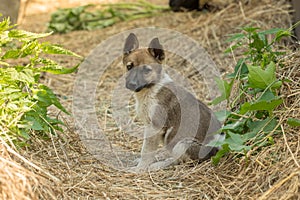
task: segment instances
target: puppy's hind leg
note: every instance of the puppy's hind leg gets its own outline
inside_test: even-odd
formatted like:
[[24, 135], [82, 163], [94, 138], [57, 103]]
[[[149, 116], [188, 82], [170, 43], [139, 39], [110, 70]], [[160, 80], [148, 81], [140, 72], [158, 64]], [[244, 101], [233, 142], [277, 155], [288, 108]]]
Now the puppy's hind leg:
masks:
[[156, 162], [151, 164], [149, 168], [150, 171], [157, 171], [157, 170], [166, 168], [171, 166], [176, 165], [183, 161], [187, 161], [189, 159], [193, 159], [191, 155], [190, 157], [191, 152], [195, 152], [194, 155], [195, 153], [194, 159], [197, 160], [198, 158], [198, 153], [200, 149], [200, 145], [195, 139], [191, 139], [188, 138], [181, 140], [175, 145], [171, 151], [171, 155], [165, 159], [161, 161]]
[[208, 159], [212, 156], [215, 155], [219, 148], [206, 146], [199, 142], [197, 139], [193, 138], [185, 138], [181, 140], [174, 146], [174, 147], [172, 151], [172, 156], [178, 160], [183, 161], [193, 160], [197, 160], [202, 161]]
[[176, 165], [182, 162], [186, 162], [190, 160], [204, 161], [215, 155], [219, 149], [218, 147], [214, 147], [206, 146], [199, 142], [197, 139], [193, 138], [185, 138], [181, 140], [172, 148], [171, 154], [170, 156], [165, 158], [166, 159], [151, 164], [148, 169], [150, 171], [157, 171], [157, 170], [166, 168], [171, 166]]

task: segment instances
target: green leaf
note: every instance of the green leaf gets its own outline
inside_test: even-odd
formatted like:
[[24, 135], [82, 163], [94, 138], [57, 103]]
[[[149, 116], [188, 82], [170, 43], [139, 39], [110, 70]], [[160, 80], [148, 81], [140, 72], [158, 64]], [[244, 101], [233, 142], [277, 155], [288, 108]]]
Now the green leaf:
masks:
[[20, 49], [11, 49], [13, 50], [9, 50], [5, 52], [5, 53], [2, 57], [2, 59], [15, 59], [19, 57], [20, 55]]
[[248, 66], [249, 74], [249, 82], [251, 87], [256, 88], [264, 89], [271, 85], [275, 83], [276, 79], [275, 72], [275, 63], [273, 62], [271, 62], [266, 68], [265, 70], [261, 69], [261, 67], [259, 66]]
[[256, 132], [252, 131], [251, 132], [243, 133], [245, 134], [241, 135], [244, 141], [248, 141], [256, 136]]
[[211, 158], [212, 159], [212, 163], [215, 165], [217, 165], [220, 161], [220, 160], [226, 153], [230, 152], [230, 149], [228, 144], [224, 144], [223, 146], [222, 144], [222, 149], [219, 150], [216, 155]]
[[292, 118], [288, 118], [287, 123], [287, 124], [291, 126], [296, 127], [300, 126], [300, 119]]
[[238, 34], [234, 34], [228, 35], [231, 37], [227, 39], [226, 38], [225, 42], [229, 42], [238, 41], [246, 37], [246, 35], [242, 33], [236, 33]]
[[279, 41], [284, 37], [290, 37], [292, 35], [290, 31], [289, 30], [285, 30], [283, 29], [279, 31], [276, 33], [275, 39], [274, 37], [273, 41], [275, 42]]
[[20, 136], [27, 140], [31, 139], [30, 138], [30, 135], [23, 129], [21, 129], [19, 133], [20, 133]]
[[40, 66], [39, 71], [46, 72], [54, 74], [68, 74], [72, 73], [76, 71], [80, 64], [77, 65], [71, 68], [65, 68], [58, 65], [51, 65], [43, 67], [41, 67]]
[[3, 88], [3, 91], [1, 91], [0, 95], [1, 93], [1, 95], [5, 95], [18, 92], [22, 92], [21, 91], [19, 88], [11, 87], [7, 87]]
[[248, 33], [254, 33], [255, 31], [261, 29], [257, 27], [242, 27], [243, 28], [240, 28]]
[[39, 48], [39, 44], [38, 41], [34, 40], [29, 40], [31, 41], [28, 41], [25, 43], [23, 45], [20, 51], [21, 51], [21, 53], [20, 57], [25, 57], [29, 55], [35, 55]]
[[244, 141], [241, 136], [240, 134], [235, 134], [231, 132], [228, 132], [228, 134], [233, 141], [234, 143], [239, 144], [243, 144], [244, 142]]
[[222, 111], [218, 111], [214, 113], [218, 120], [222, 122], [226, 120], [228, 117], [229, 115], [230, 117], [231, 112], [226, 110], [220, 110]]
[[36, 110], [32, 110], [28, 112], [25, 113], [24, 118], [25, 121], [29, 122], [31, 130], [32, 129], [38, 131], [48, 131], [48, 124], [40, 117], [45, 117], [46, 113], [41, 112], [37, 106], [37, 108]]
[[6, 72], [9, 76], [9, 78], [13, 81], [20, 81], [26, 83], [31, 83], [35, 82], [34, 77], [33, 77], [34, 75], [34, 71], [33, 73], [32, 69], [24, 69], [19, 72], [15, 69], [17, 68], [8, 68], [7, 67]]
[[27, 117], [26, 120], [30, 122], [32, 122], [31, 128], [34, 130], [39, 131], [43, 131], [43, 130], [45, 131], [47, 130], [44, 130], [43, 123], [42, 119], [41, 121], [39, 117]]
[[45, 65], [37, 69], [42, 72], [46, 72], [54, 74], [68, 74], [73, 72], [76, 71], [80, 64], [80, 63], [77, 65], [71, 68], [65, 68], [61, 66], [57, 63], [54, 61], [50, 59], [39, 58], [37, 61], [38, 63], [43, 64]]
[[239, 59], [234, 69], [234, 72], [226, 76], [228, 78], [242, 78], [247, 75], [249, 71], [248, 70], [246, 63], [245, 65], [245, 60], [243, 59]]
[[213, 100], [211, 104], [215, 105], [225, 100], [228, 100], [230, 96], [231, 91], [233, 83], [233, 81], [229, 82], [229, 83], [224, 80], [221, 79], [217, 77], [216, 76], [215, 80], [219, 89], [221, 93], [221, 96], [220, 96]]
[[73, 29], [69, 30], [69, 29], [67, 24], [63, 23], [58, 23], [58, 22], [56, 23], [52, 23], [49, 25], [48, 26], [48, 30], [60, 33], [66, 33], [70, 31]]
[[51, 98], [51, 101], [53, 104], [54, 105], [62, 111], [67, 114], [69, 114], [69, 113], [61, 104], [58, 100], [56, 96], [51, 89], [46, 86], [42, 85], [41, 88], [45, 90], [47, 92], [47, 96]]
[[225, 141], [229, 146], [230, 149], [235, 151], [239, 152], [243, 150], [249, 151], [252, 148], [249, 146], [247, 146], [243, 144], [247, 141], [246, 139], [241, 136], [243, 135], [233, 133], [229, 131], [228, 133], [229, 137], [230, 138], [226, 138]]
[[269, 102], [276, 99], [279, 99], [279, 97], [274, 95], [272, 91], [270, 90], [268, 90], [264, 92], [257, 101], [267, 101]]
[[274, 118], [267, 118], [263, 120], [252, 121], [248, 121], [247, 125], [249, 128], [249, 132], [246, 134], [248, 139], [246, 140], [252, 141], [252, 146], [262, 146], [266, 145], [266, 141], [261, 139], [263, 138], [273, 131], [277, 127], [278, 123], [278, 121]]
[[270, 29], [258, 32], [258, 34], [263, 35], [273, 34], [277, 34], [277, 33], [282, 31], [286, 29], [278, 28], [272, 28], [274, 29]]
[[252, 37], [252, 41], [249, 45], [250, 48], [254, 48], [259, 52], [261, 52], [265, 45], [264, 41], [261, 39], [257, 33], [254, 34], [250, 37]]
[[245, 128], [245, 124], [247, 121], [248, 120], [244, 118], [244, 119], [239, 120], [229, 123], [228, 123], [222, 127], [223, 128], [220, 130], [225, 132], [229, 130], [229, 131], [239, 133], [243, 133], [243, 132]]
[[257, 111], [261, 110], [272, 111], [284, 101], [281, 99], [275, 99], [270, 101], [262, 100], [252, 103], [246, 102], [242, 105], [240, 110], [240, 114], [242, 114], [242, 115], [249, 111]]
[[277, 124], [277, 120], [273, 118], [269, 118], [269, 117], [263, 120], [252, 121], [248, 121], [247, 125], [252, 132], [258, 133], [259, 131], [263, 131], [267, 133], [268, 133], [273, 130], [276, 126]]
[[52, 45], [47, 43], [43, 43], [42, 46], [42, 48], [45, 53], [52, 54], [56, 54], [69, 55], [74, 56], [79, 58], [83, 58], [82, 57], [75, 53], [69, 50], [64, 49], [64, 48], [57, 45]]
[[227, 99], [226, 98], [226, 97], [222, 95], [214, 99], [211, 103], [213, 105], [219, 104], [221, 102]]
[[22, 70], [20, 73], [19, 71], [19, 75], [18, 80], [29, 84], [32, 83], [36, 82], [35, 81], [34, 76], [34, 71], [33, 73], [32, 69], [26, 69]]
[[277, 89], [281, 87], [282, 85], [282, 81], [277, 80], [274, 84], [273, 82], [273, 85], [270, 87], [273, 89]]
[[233, 52], [234, 50], [242, 46], [242, 45], [239, 41], [237, 44], [233, 45], [226, 49], [225, 49], [224, 53], [227, 53], [225, 54]]
[[51, 89], [44, 85], [40, 85], [40, 90], [38, 90], [36, 94], [34, 96], [35, 99], [39, 101], [39, 102], [43, 104], [43, 107], [47, 107], [51, 105], [54, 105], [62, 111], [66, 113], [66, 114], [70, 114], [67, 111], [61, 104], [58, 100], [56, 96]]
[[34, 33], [22, 30], [13, 29], [12, 31], [11, 29], [8, 35], [9, 37], [18, 39], [23, 40], [29, 40], [41, 38], [46, 37], [52, 34], [53, 33]]
[[71, 13], [75, 15], [80, 15], [86, 8], [90, 6], [91, 5], [84, 5], [86, 6], [82, 6], [76, 7], [72, 9], [71, 8]]
[[11, 29], [17, 25], [10, 25], [10, 19], [8, 18], [4, 18], [3, 21], [0, 22], [0, 33], [8, 30]]

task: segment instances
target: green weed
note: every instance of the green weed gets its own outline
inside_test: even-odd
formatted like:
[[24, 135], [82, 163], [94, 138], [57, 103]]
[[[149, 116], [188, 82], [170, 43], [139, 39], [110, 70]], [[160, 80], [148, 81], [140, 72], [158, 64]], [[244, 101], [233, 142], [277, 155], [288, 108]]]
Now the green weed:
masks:
[[52, 14], [50, 22], [48, 24], [48, 29], [55, 32], [60, 33], [65, 33], [76, 30], [90, 30], [101, 29], [106, 27], [111, 26], [118, 22], [123, 21], [127, 21], [153, 16], [163, 12], [170, 9], [168, 7], [155, 5], [143, 0], [139, 0], [141, 1], [130, 3], [101, 4], [102, 9], [93, 11], [88, 11], [89, 8], [95, 7], [95, 5], [89, 5], [72, 8], [62, 9], [58, 10]]
[[[241, 58], [238, 60], [233, 73], [229, 74], [223, 79], [216, 80], [222, 95], [211, 103], [216, 104], [226, 100], [228, 104], [228, 110], [224, 110], [216, 113], [219, 119], [225, 122], [224, 126], [220, 131], [225, 132], [227, 136], [224, 142], [212, 143], [208, 145], [222, 145], [223, 149], [213, 158], [213, 163], [218, 163], [221, 157], [227, 153], [230, 152], [245, 156], [250, 155], [248, 152], [274, 143], [273, 136], [281, 130], [278, 129], [279, 123], [277, 118], [274, 114], [274, 110], [284, 101], [278, 94], [279, 90], [284, 80], [279, 80], [276, 76], [276, 67], [280, 66], [279, 58], [286, 53], [277, 51], [274, 45], [284, 37], [291, 36], [291, 29], [273, 29], [261, 32], [259, 28], [251, 27], [245, 27], [241, 29], [241, 33], [232, 35], [227, 41], [235, 44], [225, 51], [231, 52], [239, 50], [242, 54]], [[300, 122], [292, 118], [289, 122], [291, 124], [297, 124]]]
[[[14, 29], [14, 25], [10, 25], [9, 19], [4, 19], [0, 24], [0, 132], [1, 136], [5, 141], [18, 146], [28, 145], [28, 141], [33, 134], [42, 137], [47, 137], [48, 133], [54, 134], [55, 130], [60, 130], [63, 123], [59, 120], [48, 115], [48, 110], [49, 106], [53, 105], [64, 113], [68, 113], [59, 101], [51, 89], [39, 82], [40, 76], [42, 72], [47, 72], [57, 74], [64, 74], [74, 72], [78, 66], [71, 68], [65, 68], [61, 66], [53, 60], [45, 57], [48, 54], [59, 54], [73, 56], [80, 58], [80, 56], [57, 45], [54, 45], [47, 42], [39, 42], [38, 38], [43, 38], [48, 36], [52, 33], [37, 34], [21, 30]], [[25, 64], [19, 64], [21, 58]]]

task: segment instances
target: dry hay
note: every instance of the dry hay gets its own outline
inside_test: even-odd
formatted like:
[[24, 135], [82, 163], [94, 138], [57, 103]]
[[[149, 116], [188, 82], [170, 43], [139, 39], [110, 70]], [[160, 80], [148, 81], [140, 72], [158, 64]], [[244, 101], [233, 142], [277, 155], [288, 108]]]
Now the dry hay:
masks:
[[[47, 185], [45, 180], [41, 176], [37, 175], [42, 172], [40, 168], [27, 160], [22, 156], [16, 152], [13, 148], [9, 146], [1, 139], [0, 144], [1, 153], [0, 156], [0, 199], [25, 200], [33, 200], [38, 199], [43, 197], [48, 198], [54, 199], [54, 195], [51, 188]], [[45, 174], [49, 175], [46, 171]], [[30, 170], [34, 168], [34, 171]], [[26, 167], [22, 166], [25, 165]]]
[[[286, 82], [280, 94], [285, 97], [284, 106], [277, 110], [276, 114], [279, 118], [282, 134], [275, 135], [275, 144], [250, 155], [247, 160], [232, 155], [222, 159], [218, 166], [213, 166], [209, 161], [199, 164], [189, 163], [156, 172], [136, 175], [112, 169], [93, 157], [86, 149], [79, 138], [74, 132], [73, 122], [70, 116], [59, 115], [67, 124], [67, 128], [64, 133], [60, 133], [48, 141], [37, 140], [23, 155], [61, 181], [55, 181], [49, 178], [48, 184], [55, 189], [57, 199], [300, 199], [300, 193], [300, 154], [299, 150], [300, 146], [299, 129], [290, 127], [285, 123], [288, 117], [300, 118], [300, 93], [299, 88], [300, 76], [299, 71], [300, 53], [290, 51], [284, 59], [286, 65], [278, 71], [278, 76], [288, 78], [292, 82]], [[284, 28], [291, 26], [291, 8], [289, 2], [284, 0], [275, 1], [269, 0], [250, 0], [247, 4], [230, 1], [221, 10], [217, 10], [212, 13], [195, 12], [187, 13], [166, 13], [165, 15], [128, 23], [121, 23], [116, 26], [93, 32], [80, 31], [67, 34], [50, 36], [50, 40], [61, 44], [82, 55], [87, 55], [89, 51], [106, 38], [121, 31], [136, 27], [157, 26], [173, 29], [184, 33], [198, 41], [207, 50], [221, 70], [230, 72], [236, 61], [229, 55], [224, 55], [222, 51], [230, 45], [225, 43], [226, 35], [236, 32], [236, 28], [247, 25], [257, 26], [266, 29], [278, 27]], [[99, 120], [106, 133], [117, 143], [123, 139], [127, 141], [122, 132], [115, 125], [110, 115], [110, 95], [99, 95]], [[74, 75], [58, 76], [47, 75], [45, 81], [57, 93], [63, 96], [62, 102], [70, 111], [72, 107], [72, 95]], [[120, 72], [115, 70], [107, 70], [105, 82], [99, 89], [99, 94], [112, 90], [114, 78], [119, 76]], [[22, 27], [29, 30], [33, 27], [32, 22], [25, 20], [29, 22]], [[137, 151], [140, 147], [134, 143], [135, 146], [127, 147]], [[285, 47], [292, 47], [291, 41], [286, 41]], [[66, 59], [65, 63], [71, 65], [72, 61]], [[123, 142], [124, 146], [129, 145]]]
[[0, 170], [0, 184], [1, 182], [0, 189], [0, 198], [3, 199], [37, 199], [37, 198], [33, 191], [32, 186], [38, 182], [34, 175], [11, 158], [6, 148], [3, 143], [1, 143]]

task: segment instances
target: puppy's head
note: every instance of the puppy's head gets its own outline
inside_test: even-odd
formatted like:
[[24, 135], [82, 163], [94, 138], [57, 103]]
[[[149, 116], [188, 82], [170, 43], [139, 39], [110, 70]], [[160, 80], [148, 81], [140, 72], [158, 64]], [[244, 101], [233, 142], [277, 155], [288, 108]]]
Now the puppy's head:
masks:
[[154, 38], [150, 43], [148, 48], [139, 48], [139, 43], [137, 38], [132, 32], [127, 38], [124, 46], [123, 53], [123, 63], [126, 68], [127, 72], [126, 77], [126, 87], [131, 90], [137, 92], [141, 91], [143, 89], [152, 87], [156, 83], [161, 79], [162, 68], [161, 64], [165, 56], [163, 51], [162, 46], [159, 42], [158, 38]]

